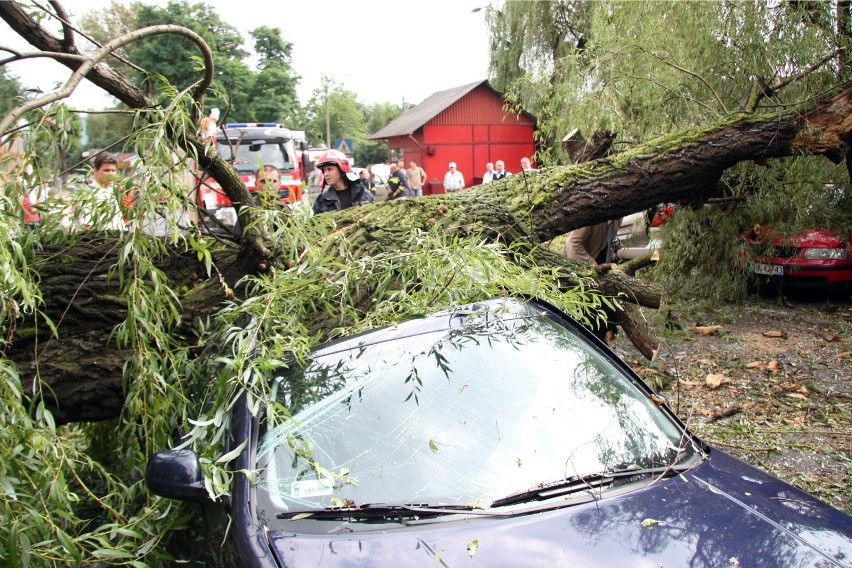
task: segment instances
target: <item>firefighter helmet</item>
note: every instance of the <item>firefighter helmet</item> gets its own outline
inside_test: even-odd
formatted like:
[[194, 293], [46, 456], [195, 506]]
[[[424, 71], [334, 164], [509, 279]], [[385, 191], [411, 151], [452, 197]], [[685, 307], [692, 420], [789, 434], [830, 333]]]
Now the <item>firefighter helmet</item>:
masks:
[[343, 152], [334, 149], [330, 149], [321, 154], [317, 160], [316, 165], [316, 169], [321, 169], [323, 166], [332, 164], [337, 165], [341, 172], [346, 173], [351, 171], [351, 167], [347, 157]]

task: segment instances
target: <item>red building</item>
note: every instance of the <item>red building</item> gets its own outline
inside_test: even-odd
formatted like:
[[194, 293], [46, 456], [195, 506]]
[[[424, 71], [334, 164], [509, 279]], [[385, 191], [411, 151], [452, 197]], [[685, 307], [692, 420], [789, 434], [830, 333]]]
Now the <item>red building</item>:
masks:
[[505, 112], [502, 94], [490, 86], [488, 81], [481, 81], [434, 93], [421, 103], [409, 109], [398, 118], [371, 136], [370, 139], [387, 139], [391, 157], [404, 158], [406, 167], [412, 158], [427, 172], [429, 183], [424, 189], [424, 193], [443, 193], [442, 181], [450, 162], [455, 162], [458, 170], [464, 175], [466, 186], [480, 184], [488, 162], [503, 160], [507, 171], [514, 173], [520, 170], [520, 159], [525, 156], [533, 157], [535, 149], [534, 136], [535, 118], [526, 112], [519, 115]]

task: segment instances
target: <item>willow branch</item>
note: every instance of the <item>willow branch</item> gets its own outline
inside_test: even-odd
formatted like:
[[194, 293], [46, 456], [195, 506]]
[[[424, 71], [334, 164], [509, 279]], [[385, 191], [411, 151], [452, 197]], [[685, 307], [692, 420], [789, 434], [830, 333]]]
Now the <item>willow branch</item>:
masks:
[[96, 51], [82, 63], [80, 67], [71, 75], [63, 88], [50, 94], [24, 102], [11, 111], [0, 123], [0, 133], [4, 132], [27, 112], [70, 96], [85, 76], [90, 71], [113, 51], [139, 39], [160, 34], [174, 34], [181, 35], [190, 39], [198, 46], [202, 53], [205, 65], [204, 74], [194, 91], [193, 98], [199, 104], [206, 88], [212, 83], [213, 73], [213, 61], [212, 52], [204, 40], [196, 33], [184, 27], [175, 25], [155, 25], [131, 32], [112, 40]]
[[[61, 22], [63, 31], [63, 46], [66, 50], [70, 50], [75, 47], [74, 34], [74, 30], [70, 24], [67, 14], [64, 8], [58, 0], [50, 0], [49, 3], [54, 10], [57, 18]], [[49, 13], [46, 9], [45, 11]]]

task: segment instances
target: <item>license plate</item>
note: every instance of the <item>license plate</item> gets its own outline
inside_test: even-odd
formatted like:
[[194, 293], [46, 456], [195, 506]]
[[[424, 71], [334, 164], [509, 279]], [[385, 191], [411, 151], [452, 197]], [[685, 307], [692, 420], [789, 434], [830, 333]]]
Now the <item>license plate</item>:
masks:
[[782, 265], [778, 265], [758, 263], [751, 263], [750, 268], [752, 273], [762, 275], [772, 275], [783, 276], [784, 270]]

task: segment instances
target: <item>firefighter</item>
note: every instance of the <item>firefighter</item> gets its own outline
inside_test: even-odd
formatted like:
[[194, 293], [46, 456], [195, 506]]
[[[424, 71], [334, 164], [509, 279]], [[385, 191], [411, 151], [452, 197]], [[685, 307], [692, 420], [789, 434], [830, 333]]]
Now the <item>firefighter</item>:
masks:
[[373, 195], [359, 180], [349, 177], [351, 167], [345, 154], [337, 150], [327, 150], [319, 156], [315, 167], [322, 172], [321, 192], [314, 203], [313, 208], [314, 213], [334, 212], [356, 206], [372, 203], [374, 199]]

